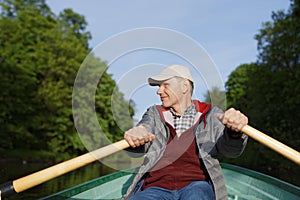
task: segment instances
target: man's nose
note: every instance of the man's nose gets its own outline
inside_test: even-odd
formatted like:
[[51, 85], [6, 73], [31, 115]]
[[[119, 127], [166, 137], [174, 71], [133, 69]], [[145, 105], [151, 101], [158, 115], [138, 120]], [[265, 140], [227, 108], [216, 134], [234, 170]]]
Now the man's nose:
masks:
[[163, 90], [162, 86], [159, 86], [159, 87], [157, 91], [158, 96], [159, 95], [163, 93]]

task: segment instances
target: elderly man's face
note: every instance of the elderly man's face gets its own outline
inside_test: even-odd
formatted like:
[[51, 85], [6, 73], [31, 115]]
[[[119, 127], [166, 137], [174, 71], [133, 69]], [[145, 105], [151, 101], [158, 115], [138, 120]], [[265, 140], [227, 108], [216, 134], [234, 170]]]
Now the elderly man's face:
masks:
[[175, 105], [179, 105], [180, 99], [181, 99], [183, 95], [182, 88], [183, 90], [182, 83], [183, 85], [183, 80], [176, 78], [171, 78], [161, 83], [158, 90], [157, 89], [157, 94], [159, 95], [162, 102], [162, 105], [165, 107], [173, 107], [173, 109]]

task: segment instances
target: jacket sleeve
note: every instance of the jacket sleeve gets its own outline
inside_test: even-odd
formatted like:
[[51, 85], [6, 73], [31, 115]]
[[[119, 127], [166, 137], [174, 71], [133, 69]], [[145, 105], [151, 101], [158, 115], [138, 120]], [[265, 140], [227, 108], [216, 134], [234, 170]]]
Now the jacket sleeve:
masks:
[[[148, 108], [146, 112], [143, 114], [142, 119], [138, 122], [136, 126], [143, 125], [149, 132], [154, 133], [155, 115], [155, 110], [156, 112], [155, 106], [151, 106], [153, 107]], [[145, 143], [145, 144], [136, 148], [134, 148], [130, 147], [126, 149], [129, 153], [130, 156], [135, 157], [139, 157], [143, 155], [143, 153], [146, 153], [149, 147], [150, 143]]]
[[222, 154], [226, 157], [229, 157], [234, 158], [240, 156], [246, 147], [248, 136], [244, 134], [239, 135], [239, 137], [234, 137], [231, 135], [237, 135], [240, 133], [237, 133], [225, 127], [217, 117], [217, 113], [222, 113], [224, 112], [220, 109], [216, 107], [214, 107], [212, 115], [217, 138], [216, 139], [216, 147], [218, 152]]
[[137, 126], [141, 125], [145, 127], [149, 132], [154, 133], [155, 117], [156, 116], [158, 115], [154, 113], [158, 111], [156, 110], [155, 106], [151, 106], [153, 107], [148, 108], [146, 112], [143, 114], [142, 118], [137, 124]]

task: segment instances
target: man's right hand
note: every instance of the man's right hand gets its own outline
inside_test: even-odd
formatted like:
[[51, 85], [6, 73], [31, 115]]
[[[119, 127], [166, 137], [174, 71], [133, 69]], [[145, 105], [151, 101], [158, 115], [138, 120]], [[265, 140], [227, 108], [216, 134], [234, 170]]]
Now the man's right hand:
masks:
[[145, 144], [145, 143], [153, 141], [155, 139], [155, 135], [154, 135], [147, 130], [144, 126], [140, 125], [141, 126], [134, 127], [125, 132], [124, 137], [124, 138], [132, 148], [138, 147]]

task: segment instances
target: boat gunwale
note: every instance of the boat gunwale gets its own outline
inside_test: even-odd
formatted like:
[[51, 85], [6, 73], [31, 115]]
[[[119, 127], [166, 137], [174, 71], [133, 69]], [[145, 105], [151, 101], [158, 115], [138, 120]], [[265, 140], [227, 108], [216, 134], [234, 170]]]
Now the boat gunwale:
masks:
[[297, 186], [282, 180], [271, 176], [254, 170], [239, 166], [226, 163], [221, 163], [222, 168], [229, 170], [230, 170], [249, 176], [267, 183], [278, 187], [290, 193], [300, 196], [300, 187]]
[[91, 180], [74, 186], [53, 194], [39, 199], [40, 200], [59, 199], [71, 198], [72, 197], [76, 195], [98, 186], [99, 186], [115, 179], [118, 178], [125, 176], [134, 174], [134, 173], [136, 170], [136, 168], [131, 168], [133, 169], [129, 169], [122, 171], [118, 171], [99, 177]]
[[[106, 183], [113, 180], [117, 178], [121, 178], [121, 177], [134, 174], [138, 168], [133, 168], [128, 170], [118, 171], [114, 172], [94, 179], [74, 186], [53, 194], [42, 198], [40, 200], [63, 199], [70, 198], [76, 195], [88, 190]], [[245, 175], [264, 182], [271, 185], [276, 186], [287, 192], [300, 197], [300, 187], [297, 186], [276, 178], [269, 175], [265, 174], [246, 168], [239, 166], [226, 163], [221, 163], [222, 169], [228, 170]]]

